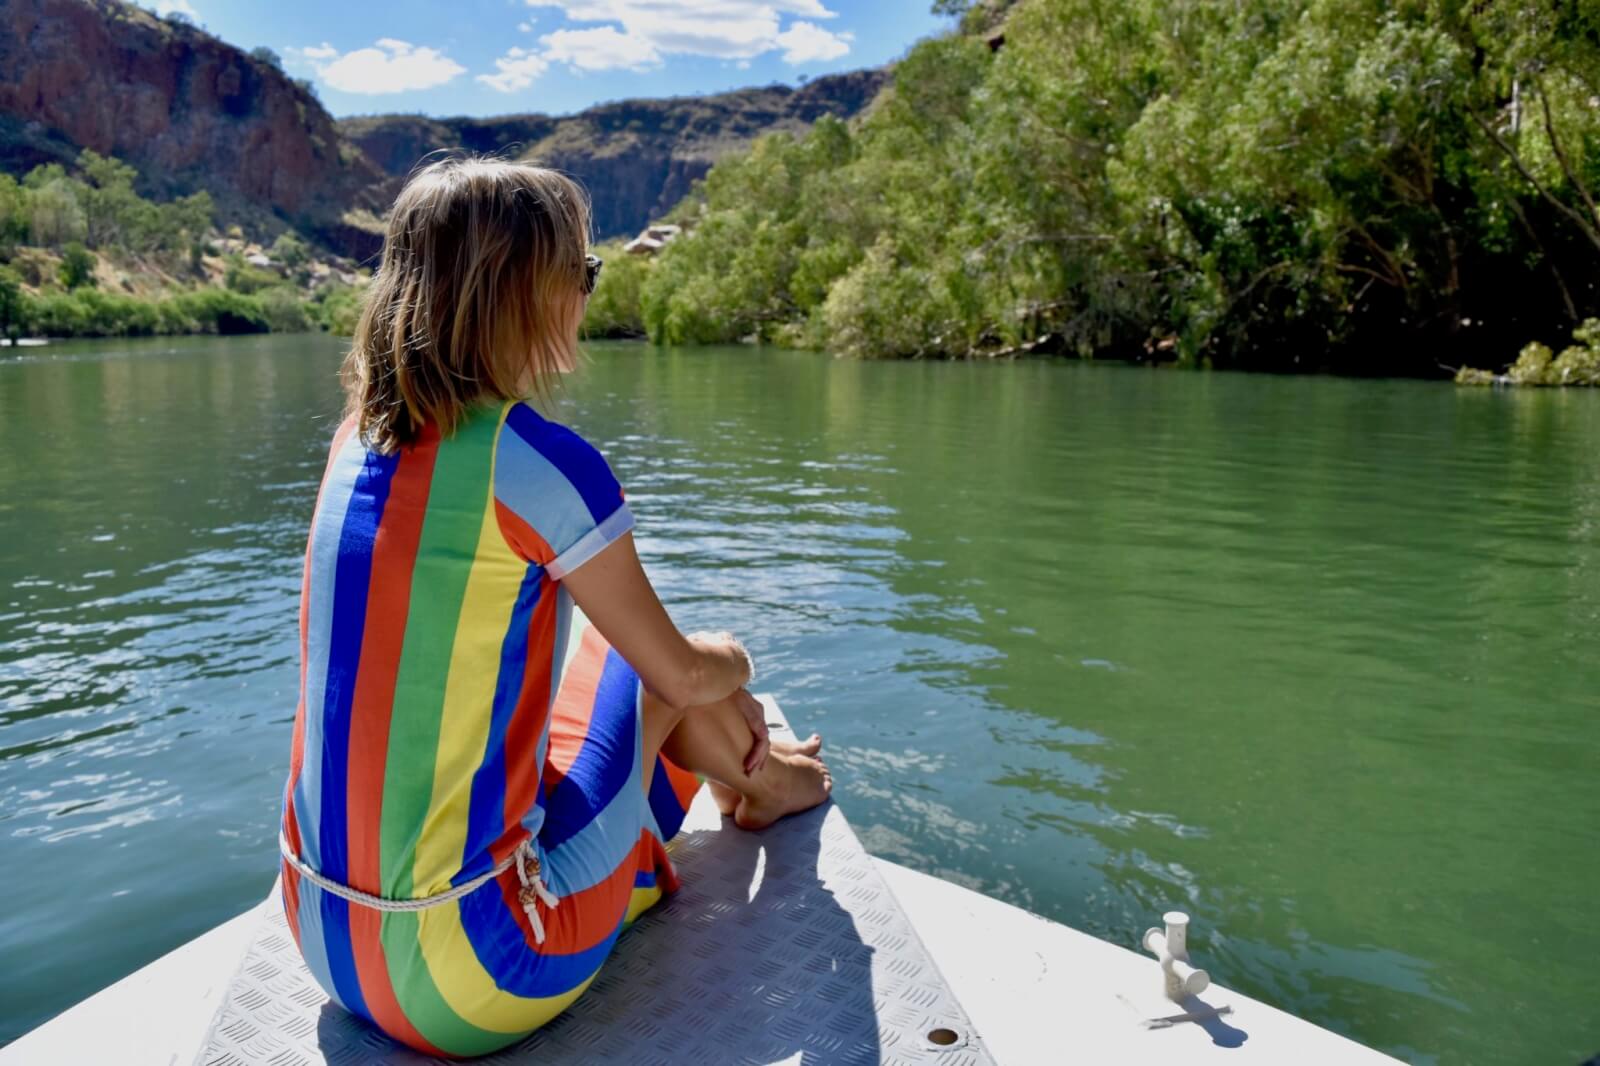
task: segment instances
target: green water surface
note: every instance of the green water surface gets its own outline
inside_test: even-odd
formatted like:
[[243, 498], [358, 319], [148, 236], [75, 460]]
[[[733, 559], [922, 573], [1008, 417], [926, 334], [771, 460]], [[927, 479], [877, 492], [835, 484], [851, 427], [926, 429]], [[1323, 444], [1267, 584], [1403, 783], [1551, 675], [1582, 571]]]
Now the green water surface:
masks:
[[[1167, 908], [1192, 912], [1191, 952], [1221, 982], [1411, 1061], [1449, 1063], [1573, 1063], [1600, 1051], [1600, 930], [1589, 917], [1600, 871], [1600, 395], [1466, 390], [1430, 383], [1183, 373], [1069, 363], [986, 365], [845, 362], [807, 353], [599, 345], [559, 412], [606, 451], [638, 516], [641, 553], [680, 625], [741, 633], [794, 723], [824, 732], [843, 807], [871, 851], [1128, 945]], [[338, 341], [315, 336], [82, 343], [0, 354], [0, 856], [8, 903], [0, 912], [0, 1040], [9, 1039], [261, 898], [274, 879], [276, 821], [296, 694], [296, 610], [306, 524], [337, 409]]]

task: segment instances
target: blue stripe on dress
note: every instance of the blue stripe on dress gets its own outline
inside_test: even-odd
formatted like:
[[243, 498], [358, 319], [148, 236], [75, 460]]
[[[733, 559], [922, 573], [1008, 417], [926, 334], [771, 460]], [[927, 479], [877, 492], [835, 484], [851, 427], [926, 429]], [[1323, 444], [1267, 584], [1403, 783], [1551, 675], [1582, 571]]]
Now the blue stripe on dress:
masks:
[[365, 449], [353, 431], [332, 461], [325, 478], [311, 533], [307, 565], [311, 576], [308, 588], [305, 678], [305, 712], [301, 771], [294, 786], [294, 807], [300, 833], [302, 859], [314, 869], [321, 870], [323, 703], [327, 685], [329, 650], [332, 640], [334, 601], [334, 578], [345, 514], [359, 476]]
[[[321, 874], [340, 884], [348, 882], [348, 820], [347, 796], [351, 715], [365, 625], [375, 543], [399, 457], [373, 454], [364, 449], [361, 464], [346, 510], [338, 544], [331, 634], [322, 711], [322, 792], [320, 814]], [[358, 1014], [369, 1017], [355, 964], [349, 918], [349, 902], [331, 893], [320, 893], [329, 967], [342, 1001]]]
[[[599, 520], [593, 517], [584, 495], [552, 461], [523, 437], [514, 432], [502, 434], [496, 450], [494, 484], [495, 498], [530, 526], [548, 545], [554, 557], [559, 556], [596, 527]], [[620, 495], [612, 501], [612, 511], [620, 501]]]
[[301, 952], [308, 968], [322, 989], [328, 992], [333, 1000], [348, 1009], [350, 1005], [346, 1003], [339, 987], [333, 980], [326, 947], [323, 899], [327, 894], [302, 876], [298, 880], [298, 896], [299, 906], [296, 914]]
[[649, 809], [656, 823], [654, 829], [663, 843], [673, 838], [679, 831], [687, 813], [673, 788], [662, 758], [657, 755], [648, 798]]
[[[546, 820], [540, 835], [544, 846], [552, 852], [596, 822], [638, 772], [639, 735], [636, 708], [638, 676], [615, 649], [608, 649], [596, 690], [587, 732], [582, 745], [568, 772], [546, 798]], [[637, 821], [627, 845], [631, 849], [637, 842]]]
[[[487, 755], [473, 775], [461, 871], [451, 881], [459, 885], [493, 868], [491, 847], [502, 834], [507, 784], [506, 735], [521, 695], [527, 670], [530, 623], [541, 594], [544, 572], [536, 563], [525, 570], [503, 641], [486, 748]], [[538, 753], [512, 752], [512, 758], [534, 758]]]
[[523, 930], [504, 901], [498, 881], [491, 881], [466, 896], [459, 903], [461, 923], [480, 964], [501, 990], [521, 997], [540, 998], [553, 997], [569, 992], [596, 972], [608, 956], [621, 930], [626, 908], [619, 912], [616, 927], [604, 938], [589, 948], [571, 954], [542, 954], [529, 948]]
[[543, 456], [579, 493], [592, 518], [591, 524], [597, 524], [615, 510], [621, 498], [620, 486], [603, 456], [594, 446], [568, 427], [545, 419], [523, 402], [511, 406], [505, 423], [524, 441]]

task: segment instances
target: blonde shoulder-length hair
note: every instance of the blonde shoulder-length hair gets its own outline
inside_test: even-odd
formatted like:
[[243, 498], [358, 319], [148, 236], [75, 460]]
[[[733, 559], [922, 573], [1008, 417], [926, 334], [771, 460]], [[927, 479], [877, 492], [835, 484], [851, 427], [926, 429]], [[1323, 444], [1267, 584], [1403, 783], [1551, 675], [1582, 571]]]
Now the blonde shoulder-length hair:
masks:
[[415, 172], [400, 192], [389, 215], [380, 265], [368, 290], [343, 373], [349, 414], [355, 415], [364, 442], [384, 454], [414, 442], [429, 423], [448, 437], [474, 402], [522, 398], [574, 363], [584, 301], [582, 297], [590, 220], [590, 202], [580, 185], [554, 170], [492, 158], [464, 155], [439, 160]]

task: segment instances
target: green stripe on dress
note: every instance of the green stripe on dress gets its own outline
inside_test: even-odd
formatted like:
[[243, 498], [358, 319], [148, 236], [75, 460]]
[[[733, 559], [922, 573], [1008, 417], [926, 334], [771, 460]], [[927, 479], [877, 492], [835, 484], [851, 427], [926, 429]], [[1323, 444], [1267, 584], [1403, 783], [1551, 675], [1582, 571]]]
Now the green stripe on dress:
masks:
[[[384, 785], [380, 840], [380, 868], [385, 895], [405, 899], [413, 894], [413, 864], [418, 836], [430, 806], [445, 693], [457, 625], [492, 487], [492, 457], [500, 422], [496, 411], [478, 412], [439, 445], [411, 581], [410, 605], [396, 681]], [[403, 1012], [431, 1043], [454, 1054], [471, 1054], [470, 1048], [492, 1049], [506, 1044], [506, 1036], [480, 1029], [460, 1017], [444, 1000], [432, 978], [418, 940], [419, 922], [416, 913], [385, 913], [380, 934], [394, 992]]]
[[454, 1056], [476, 1056], [500, 1049], [520, 1038], [512, 1035], [482, 1029], [462, 1018], [446, 1001], [435, 984], [420, 945], [420, 922], [417, 912], [388, 912], [383, 917], [381, 936], [395, 996], [408, 1020], [434, 1046]]

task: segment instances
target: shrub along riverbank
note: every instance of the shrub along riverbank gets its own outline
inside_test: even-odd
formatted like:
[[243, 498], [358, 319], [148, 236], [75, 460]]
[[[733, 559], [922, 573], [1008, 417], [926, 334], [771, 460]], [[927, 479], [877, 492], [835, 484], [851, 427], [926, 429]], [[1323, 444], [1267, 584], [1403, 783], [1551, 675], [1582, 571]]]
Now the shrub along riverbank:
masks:
[[944, 10], [964, 10], [964, 32], [916, 45], [867, 115], [851, 125], [824, 117], [804, 136], [772, 135], [717, 165], [672, 216], [689, 230], [640, 272], [637, 307], [620, 296], [609, 318], [666, 343], [760, 340], [868, 357], [973, 356], [1043, 351], [1247, 368], [1436, 375], [1458, 365], [1503, 366], [1531, 339], [1556, 340], [1600, 309], [1600, 8], [1529, 1], [1256, 0], [1218, 5], [1174, 0], [1028, 0], [971, 4], [941, 0]]
[[0, 336], [96, 337], [213, 333], [223, 335], [274, 331], [295, 332], [319, 329], [348, 334], [353, 328], [357, 305], [354, 292], [307, 299], [276, 291], [249, 295], [217, 286], [146, 297], [89, 289], [29, 295], [0, 277]]

